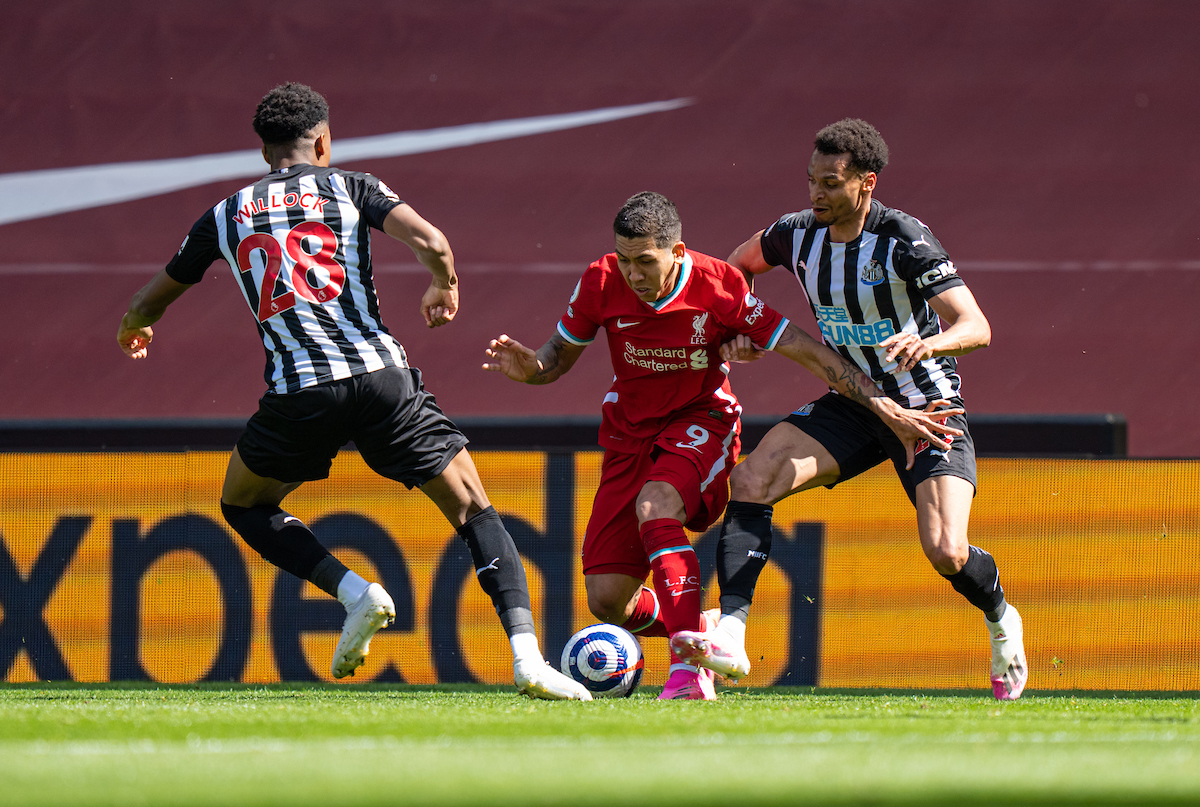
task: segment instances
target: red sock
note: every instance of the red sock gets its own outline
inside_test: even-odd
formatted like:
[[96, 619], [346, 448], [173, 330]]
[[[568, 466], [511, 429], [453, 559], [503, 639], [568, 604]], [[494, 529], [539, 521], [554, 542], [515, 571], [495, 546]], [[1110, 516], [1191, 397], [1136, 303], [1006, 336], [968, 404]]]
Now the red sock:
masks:
[[644, 523], [641, 528], [642, 541], [650, 560], [652, 581], [659, 601], [661, 617], [668, 635], [684, 630], [699, 630], [701, 626], [701, 603], [700, 572], [698, 560], [680, 522], [673, 519], [656, 519]]
[[639, 636], [669, 636], [661, 617], [658, 600], [653, 589], [642, 586], [638, 599], [633, 611], [622, 627]]

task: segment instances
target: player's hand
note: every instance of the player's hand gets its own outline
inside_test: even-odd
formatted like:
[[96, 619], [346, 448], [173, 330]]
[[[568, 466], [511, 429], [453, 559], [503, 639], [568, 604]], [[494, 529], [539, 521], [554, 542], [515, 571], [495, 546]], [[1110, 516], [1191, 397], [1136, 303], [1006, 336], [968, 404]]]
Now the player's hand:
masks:
[[453, 320], [458, 310], [459, 292], [457, 287], [441, 288], [436, 283], [432, 283], [422, 297], [420, 308], [421, 313], [428, 327], [432, 328], [446, 324]]
[[880, 346], [886, 348], [885, 363], [893, 360], [897, 361], [897, 369], [901, 372], [907, 372], [921, 362], [934, 356], [934, 350], [918, 335], [906, 332], [901, 332], [892, 335], [881, 342]]
[[949, 416], [965, 414], [965, 409], [953, 407], [949, 401], [941, 400], [930, 403], [922, 410], [907, 409], [886, 396], [870, 399], [871, 408], [900, 439], [906, 450], [906, 470], [911, 470], [914, 463], [917, 444], [922, 440], [927, 441], [932, 447], [945, 451], [950, 450], [950, 443], [941, 435], [961, 436], [963, 431], [944, 423]]
[[120, 347], [127, 356], [134, 359], [141, 359], [148, 356], [148, 347], [153, 337], [153, 332], [151, 326], [146, 326], [139, 328], [127, 328], [123, 320], [117, 335], [117, 340]]
[[526, 382], [537, 374], [542, 369], [535, 351], [510, 338], [505, 333], [490, 342], [488, 348], [485, 352], [490, 360], [481, 366], [484, 370], [501, 372], [511, 379], [520, 382]]
[[732, 340], [721, 345], [719, 349], [719, 353], [722, 360], [728, 362], [743, 363], [757, 360], [766, 355], [766, 351], [754, 343], [750, 337], [744, 334], [739, 334]]

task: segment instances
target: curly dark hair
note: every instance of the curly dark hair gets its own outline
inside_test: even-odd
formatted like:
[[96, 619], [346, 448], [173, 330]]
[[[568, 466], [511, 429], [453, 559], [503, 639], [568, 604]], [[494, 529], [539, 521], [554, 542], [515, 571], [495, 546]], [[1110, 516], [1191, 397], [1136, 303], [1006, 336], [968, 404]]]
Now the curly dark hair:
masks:
[[652, 237], [657, 248], [666, 248], [681, 240], [682, 226], [676, 207], [669, 199], [658, 193], [646, 191], [639, 193], [628, 199], [618, 213], [613, 224], [615, 234], [622, 237], [632, 239]]
[[860, 174], [879, 173], [887, 165], [889, 155], [888, 148], [881, 135], [871, 124], [856, 118], [846, 118], [823, 128], [817, 133], [815, 141], [816, 150], [824, 155], [850, 154], [848, 168]]
[[290, 82], [274, 87], [258, 104], [253, 121], [253, 128], [266, 146], [290, 144], [303, 138], [319, 125], [329, 120], [329, 109], [325, 98], [309, 86], [294, 82]]

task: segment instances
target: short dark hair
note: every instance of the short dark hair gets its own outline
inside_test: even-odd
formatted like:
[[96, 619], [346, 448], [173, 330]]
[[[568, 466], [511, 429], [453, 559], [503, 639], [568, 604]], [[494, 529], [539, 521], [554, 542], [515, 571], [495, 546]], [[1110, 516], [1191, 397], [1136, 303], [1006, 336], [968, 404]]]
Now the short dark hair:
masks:
[[294, 82], [290, 82], [274, 87], [258, 104], [253, 121], [253, 128], [266, 146], [290, 144], [303, 138], [319, 125], [329, 120], [329, 108], [325, 98], [309, 86]]
[[888, 148], [881, 135], [871, 124], [856, 118], [846, 118], [825, 127], [818, 132], [815, 141], [816, 151], [826, 155], [836, 155], [846, 153], [850, 155], [848, 168], [860, 174], [879, 173], [887, 165], [889, 155]]
[[628, 199], [618, 213], [613, 224], [615, 235], [631, 239], [652, 237], [658, 249], [668, 247], [681, 240], [682, 226], [676, 207], [669, 199], [658, 193], [646, 191], [639, 193]]

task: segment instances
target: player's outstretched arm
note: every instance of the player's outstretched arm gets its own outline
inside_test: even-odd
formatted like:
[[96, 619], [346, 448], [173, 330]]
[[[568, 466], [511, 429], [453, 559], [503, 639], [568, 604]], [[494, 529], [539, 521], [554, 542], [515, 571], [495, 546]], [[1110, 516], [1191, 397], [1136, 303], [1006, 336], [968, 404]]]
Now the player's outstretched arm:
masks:
[[803, 366], [844, 396], [870, 409], [896, 434], [906, 448], [907, 462], [906, 468], [911, 468], [915, 455], [915, 445], [923, 439], [945, 451], [950, 447], [941, 435], [961, 435], [961, 430], [944, 424], [945, 418], [965, 411], [957, 408], [945, 408], [949, 402], [942, 401], [927, 407], [925, 411], [907, 409], [883, 394], [869, 377], [835, 351], [816, 340], [794, 324], [789, 323], [774, 350]]
[[422, 297], [420, 311], [428, 327], [435, 327], [449, 323], [456, 315], [459, 305], [459, 289], [452, 251], [443, 233], [419, 215], [408, 204], [400, 204], [393, 208], [384, 219], [383, 228], [384, 232], [409, 246], [419, 260], [432, 274], [432, 284]]
[[569, 371], [583, 351], [584, 346], [570, 344], [555, 334], [536, 352], [504, 334], [491, 341], [486, 351], [489, 360], [482, 365], [484, 370], [501, 372], [512, 379], [523, 383], [538, 384], [549, 384]]
[[131, 358], [138, 359], [145, 358], [148, 354], [148, 348], [153, 336], [151, 325], [160, 319], [167, 307], [192, 286], [178, 282], [162, 270], [134, 295], [127, 312], [123, 317], [118, 330], [117, 341], [123, 352]]
[[967, 286], [956, 286], [930, 299], [930, 305], [947, 326], [945, 330], [926, 338], [907, 332], [900, 332], [889, 337], [879, 344], [887, 349], [885, 360], [895, 360], [900, 371], [909, 371], [920, 362], [935, 356], [959, 356], [989, 345], [991, 337], [990, 325]]

